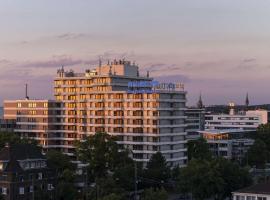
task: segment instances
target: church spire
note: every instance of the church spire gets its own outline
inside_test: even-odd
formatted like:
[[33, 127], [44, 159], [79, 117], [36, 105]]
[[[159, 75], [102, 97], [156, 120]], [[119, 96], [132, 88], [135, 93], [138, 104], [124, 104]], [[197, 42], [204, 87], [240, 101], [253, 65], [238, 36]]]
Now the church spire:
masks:
[[245, 106], [248, 107], [249, 105], [249, 96], [247, 92], [245, 102]]
[[200, 94], [199, 99], [197, 103], [197, 107], [201, 109], [201, 108], [205, 107], [203, 105], [202, 99], [202, 96], [200, 92]]

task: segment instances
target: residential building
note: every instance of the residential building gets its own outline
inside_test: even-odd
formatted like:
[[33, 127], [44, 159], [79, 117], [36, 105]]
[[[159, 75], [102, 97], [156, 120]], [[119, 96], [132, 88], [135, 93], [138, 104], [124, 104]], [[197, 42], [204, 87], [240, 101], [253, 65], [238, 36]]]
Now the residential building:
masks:
[[233, 199], [234, 200], [270, 200], [270, 183], [268, 182], [266, 183], [262, 183], [248, 187], [238, 190], [232, 193]]
[[253, 145], [254, 141], [254, 140], [249, 138], [249, 136], [254, 133], [251, 131], [236, 129], [225, 129], [223, 130], [211, 130], [199, 131], [199, 132], [203, 138], [205, 138], [209, 146], [210, 151], [212, 152], [214, 156], [219, 156], [240, 162], [242, 162], [243, 159], [249, 148]]
[[27, 99], [23, 100], [18, 100], [4, 101], [4, 114], [5, 120], [16, 120], [16, 127], [14, 130], [20, 137], [25, 138], [33, 139], [37, 140], [40, 145], [46, 150], [49, 148], [53, 148], [57, 150], [65, 151], [68, 147], [65, 143], [69, 141], [69, 136], [65, 137], [60, 129], [61, 119], [61, 109], [62, 103], [52, 100], [34, 100]]
[[[149, 73], [145, 76], [140, 75], [138, 66], [127, 61], [122, 60], [118, 61], [114, 60], [106, 65], [99, 65], [95, 70], [87, 70], [83, 73], [76, 73], [72, 71], [58, 70], [57, 76], [54, 81], [54, 101], [48, 101], [48, 108], [41, 106], [47, 101], [41, 100], [39, 105], [37, 100], [33, 100], [5, 101], [5, 117], [17, 119], [17, 125], [16, 131], [23, 137], [30, 137], [38, 139], [41, 145], [45, 147], [57, 148], [66, 153], [72, 155], [74, 151], [74, 141], [83, 139], [85, 136], [93, 134], [97, 132], [106, 132], [117, 137], [117, 142], [121, 148], [126, 148], [130, 150], [133, 159], [140, 162], [146, 163], [155, 152], [160, 151], [172, 166], [180, 165], [184, 166], [187, 160], [186, 151], [186, 124], [185, 120], [186, 100], [186, 94], [182, 84], [164, 83], [160, 83], [149, 77]], [[36, 108], [30, 104], [36, 102]]]
[[20, 200], [39, 199], [41, 198], [51, 200], [55, 199], [55, 188], [56, 181], [55, 172], [47, 167], [47, 163], [46, 159], [42, 154], [39, 148], [33, 145], [27, 144], [14, 144], [10, 146], [7, 144], [0, 152], [0, 186], [1, 192], [5, 200]]

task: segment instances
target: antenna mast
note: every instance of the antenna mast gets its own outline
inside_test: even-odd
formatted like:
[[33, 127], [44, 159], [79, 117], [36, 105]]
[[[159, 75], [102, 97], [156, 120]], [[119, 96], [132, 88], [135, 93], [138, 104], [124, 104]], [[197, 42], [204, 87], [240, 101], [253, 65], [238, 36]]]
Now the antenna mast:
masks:
[[29, 100], [28, 91], [28, 84], [25, 84], [25, 99], [28, 100]]

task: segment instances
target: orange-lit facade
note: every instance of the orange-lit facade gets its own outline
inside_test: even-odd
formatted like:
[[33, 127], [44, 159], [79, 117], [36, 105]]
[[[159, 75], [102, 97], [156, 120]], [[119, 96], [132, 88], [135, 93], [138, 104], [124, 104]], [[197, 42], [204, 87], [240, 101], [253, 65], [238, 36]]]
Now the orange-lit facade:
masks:
[[[110, 63], [103, 66], [99, 66], [94, 70], [88, 70], [84, 73], [74, 73], [72, 70], [67, 72], [62, 69], [58, 70], [57, 76], [54, 81], [54, 91], [55, 101], [50, 102], [52, 106], [48, 108], [48, 114], [42, 113], [38, 110], [46, 111], [46, 107], [37, 109], [37, 115], [42, 114], [42, 120], [46, 118], [50, 119], [50, 109], [52, 117], [50, 122], [42, 127], [44, 133], [43, 138], [49, 138], [49, 147], [58, 148], [68, 154], [73, 154], [73, 141], [83, 138], [96, 132], [106, 132], [112, 135], [117, 136], [120, 147], [131, 149], [133, 159], [146, 163], [155, 152], [160, 151], [172, 166], [178, 165], [182, 166], [186, 164], [187, 159], [186, 154], [186, 135], [185, 128], [186, 92], [182, 89], [172, 89], [160, 88], [153, 90], [149, 85], [145, 85], [136, 87], [136, 92], [130, 91], [129, 82], [150, 82], [153, 80], [148, 75], [144, 76], [140, 76], [138, 66], [134, 65], [127, 61], [121, 60]], [[17, 105], [19, 102], [11, 102], [5, 101], [5, 116], [8, 117], [7, 111], [12, 107], [17, 107], [17, 113], [19, 109]], [[21, 126], [15, 131], [26, 133], [29, 128]], [[56, 134], [59, 139], [57, 142], [50, 139], [50, 134]], [[27, 104], [28, 115], [31, 115], [31, 110]], [[45, 146], [47, 139], [44, 144], [40, 141]]]

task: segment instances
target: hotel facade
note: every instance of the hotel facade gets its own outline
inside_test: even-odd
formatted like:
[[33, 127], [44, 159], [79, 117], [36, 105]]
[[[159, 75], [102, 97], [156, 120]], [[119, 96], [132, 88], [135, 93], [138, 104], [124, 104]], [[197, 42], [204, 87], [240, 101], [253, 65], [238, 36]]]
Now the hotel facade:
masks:
[[173, 84], [159, 83], [150, 78], [148, 73], [144, 76], [140, 76], [138, 66], [127, 61], [122, 60], [118, 61], [114, 60], [106, 65], [100, 65], [94, 70], [87, 70], [83, 73], [76, 73], [72, 71], [65, 71], [63, 68], [57, 71], [57, 76], [54, 81], [54, 92], [55, 100], [50, 101], [46, 100], [27, 100], [4, 101], [4, 117], [7, 119], [16, 119], [17, 125], [15, 132], [24, 137], [30, 137], [38, 140], [41, 145], [46, 148], [54, 148], [60, 150], [65, 153], [72, 155], [74, 151], [74, 141], [83, 139], [88, 135], [98, 132], [105, 132], [117, 137], [117, 142], [121, 148], [129, 149], [134, 160], [145, 163], [149, 160], [152, 155], [158, 151], [162, 153], [171, 166], [183, 166], [187, 163], [186, 148], [186, 119], [185, 115], [186, 107], [186, 94], [182, 84]]

